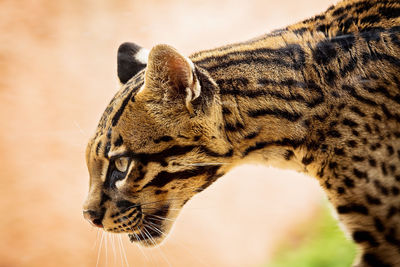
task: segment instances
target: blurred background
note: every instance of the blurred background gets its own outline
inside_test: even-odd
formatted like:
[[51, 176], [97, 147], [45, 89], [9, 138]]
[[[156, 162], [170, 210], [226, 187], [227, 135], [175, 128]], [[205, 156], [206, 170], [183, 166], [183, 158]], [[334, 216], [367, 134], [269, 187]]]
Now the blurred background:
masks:
[[149, 48], [158, 43], [170, 44], [185, 54], [251, 38], [309, 17], [328, 8], [333, 0], [248, 0], [203, 0], [187, 1], [169, 0], [127, 1], [85, 0], [81, 1], [63, 0], [0, 0], [0, 119], [1, 123], [0, 144], [0, 266], [304, 266], [328, 266], [325, 258], [319, 261], [321, 254], [343, 266], [349, 265], [354, 254], [354, 248], [344, 249], [344, 254], [334, 254], [349, 245], [331, 217], [316, 181], [295, 173], [258, 166], [245, 166], [236, 169], [189, 202], [178, 219], [170, 236], [159, 248], [151, 249], [140, 248], [129, 242], [126, 235], [116, 236], [105, 234], [90, 226], [81, 216], [81, 207], [88, 189], [88, 175], [84, 158], [85, 146], [106, 106], [118, 88], [116, 72], [116, 50], [123, 41], [132, 41]]

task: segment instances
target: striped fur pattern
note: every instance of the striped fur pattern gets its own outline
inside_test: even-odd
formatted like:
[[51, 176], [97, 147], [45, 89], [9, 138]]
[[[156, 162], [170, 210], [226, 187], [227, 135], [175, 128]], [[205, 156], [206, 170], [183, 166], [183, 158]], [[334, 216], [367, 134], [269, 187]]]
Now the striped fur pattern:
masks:
[[[129, 233], [132, 240], [147, 245], [154, 245], [162, 241], [182, 207], [192, 196], [203, 190], [236, 165], [247, 162], [262, 162], [273, 166], [298, 170], [317, 178], [360, 251], [354, 266], [400, 266], [400, 1], [361, 0], [340, 2], [323, 13], [302, 22], [249, 41], [193, 54], [187, 58], [168, 45], [156, 45], [147, 57], [147, 50], [129, 42], [120, 46], [118, 57], [118, 73], [122, 86], [104, 112], [95, 135], [88, 143], [86, 155], [90, 176], [90, 190], [84, 208], [93, 223], [113, 233]], [[116, 159], [127, 158], [128, 166], [121, 172], [116, 166]]]

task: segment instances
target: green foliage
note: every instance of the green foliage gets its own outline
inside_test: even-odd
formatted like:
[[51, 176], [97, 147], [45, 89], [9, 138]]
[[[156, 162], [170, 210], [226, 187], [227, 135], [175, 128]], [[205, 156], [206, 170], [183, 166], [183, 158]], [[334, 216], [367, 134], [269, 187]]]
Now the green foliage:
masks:
[[356, 248], [354, 244], [346, 238], [344, 234], [339, 227], [337, 221], [332, 217], [331, 212], [325, 204], [313, 219], [305, 224], [299, 227], [282, 245], [271, 262], [264, 266], [271, 267], [336, 267], [351, 266], [356, 254]]

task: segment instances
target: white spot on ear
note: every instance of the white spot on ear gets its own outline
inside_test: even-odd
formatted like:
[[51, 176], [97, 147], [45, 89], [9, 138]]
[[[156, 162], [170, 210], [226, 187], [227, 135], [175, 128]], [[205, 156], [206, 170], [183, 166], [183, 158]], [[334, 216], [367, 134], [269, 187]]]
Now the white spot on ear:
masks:
[[141, 63], [143, 64], [147, 64], [148, 60], [149, 53], [150, 51], [146, 49], [142, 48], [135, 54], [135, 59]]

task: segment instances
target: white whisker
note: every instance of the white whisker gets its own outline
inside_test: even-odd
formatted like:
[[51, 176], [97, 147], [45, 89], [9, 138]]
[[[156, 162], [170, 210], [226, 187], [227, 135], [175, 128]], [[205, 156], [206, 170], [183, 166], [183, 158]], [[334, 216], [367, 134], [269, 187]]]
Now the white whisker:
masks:
[[118, 265], [116, 263], [116, 257], [117, 259], [116, 254], [115, 239], [115, 235], [113, 234], [111, 234], [111, 245], [113, 253], [114, 259], [114, 266]]
[[215, 166], [229, 164], [227, 163], [211, 162], [207, 163], [194, 163], [182, 164], [179, 165], [183, 166]]
[[119, 235], [117, 239], [117, 243], [119, 248], [120, 256], [120, 260], [122, 267], [124, 263], [123, 261], [122, 254], [122, 249], [120, 241], [121, 240], [121, 236]]
[[102, 245], [104, 236], [104, 232], [103, 230], [99, 246], [97, 259], [96, 263], [96, 267], [98, 267], [100, 256]]
[[106, 260], [106, 266], [108, 266], [108, 241], [109, 233], [106, 233], [105, 238], [105, 244]]
[[95, 249], [98, 243], [99, 235], [100, 231], [99, 233], [100, 228], [97, 228], [97, 232], [95, 241], [92, 249]]
[[83, 136], [86, 136], [86, 133], [85, 132], [80, 126], [76, 120], [73, 121], [73, 122]]
[[168, 218], [156, 215], [150, 214], [148, 214], [142, 213], [148, 216], [150, 216], [154, 218], [156, 218], [160, 220], [165, 220], [173, 222], [175, 222], [175, 220], [173, 219]]
[[125, 247], [124, 247], [122, 239], [120, 238], [121, 243], [123, 250], [122, 248], [124, 258], [127, 266], [129, 267], [129, 265], [126, 254]]

